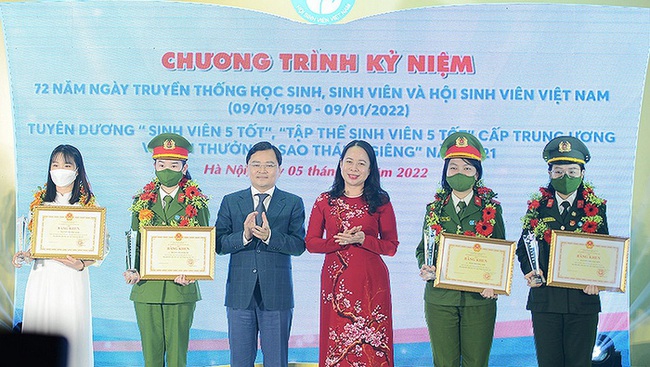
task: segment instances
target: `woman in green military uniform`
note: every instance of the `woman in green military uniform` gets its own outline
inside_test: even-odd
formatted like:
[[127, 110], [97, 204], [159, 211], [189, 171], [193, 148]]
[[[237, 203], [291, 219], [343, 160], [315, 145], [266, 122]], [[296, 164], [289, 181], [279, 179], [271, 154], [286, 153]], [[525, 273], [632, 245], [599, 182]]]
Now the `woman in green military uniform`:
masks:
[[[141, 280], [139, 273], [140, 235], [138, 231], [136, 243], [135, 269], [129, 269], [124, 274], [126, 282], [134, 285], [130, 297], [134, 303], [137, 321], [141, 336], [145, 366], [152, 367], [165, 366], [165, 359], [168, 367], [181, 367], [186, 366], [190, 330], [196, 303], [201, 297], [198, 284], [180, 274], [172, 281], [162, 280]], [[148, 146], [153, 155], [156, 178], [135, 195], [133, 204], [130, 209], [132, 213], [132, 230], [137, 231], [144, 226], [208, 226], [209, 221], [208, 198], [202, 194], [196, 182], [191, 179], [188, 170], [187, 158], [192, 149], [190, 142], [178, 134], [161, 134], [152, 139]]]
[[598, 318], [601, 307], [598, 288], [594, 285], [589, 285], [582, 289], [572, 289], [548, 286], [533, 279], [536, 275], [530, 264], [524, 238], [531, 232], [538, 241], [541, 276], [546, 276], [549, 262], [549, 244], [552, 230], [592, 233], [608, 234], [605, 200], [596, 196], [592, 186], [584, 181], [584, 166], [590, 159], [590, 154], [584, 143], [574, 137], [560, 136], [550, 141], [543, 150], [543, 159], [547, 162], [550, 181], [548, 187], [542, 187], [528, 202], [528, 209], [522, 220], [523, 232], [516, 251], [521, 267], [530, 289], [526, 308], [531, 311], [537, 358], [540, 367], [550, 367], [591, 366], [592, 353], [596, 338]]
[[[442, 188], [438, 190], [432, 203], [428, 204], [424, 222], [424, 233], [433, 230], [437, 234], [434, 241], [439, 242], [439, 236], [442, 232], [482, 237], [505, 239], [505, 232], [501, 206], [495, 199], [496, 193], [481, 184], [482, 168], [481, 162], [485, 157], [485, 152], [480, 142], [471, 134], [459, 132], [449, 135], [444, 141], [441, 148], [441, 155], [445, 160], [441, 182]], [[417, 246], [416, 255], [420, 269], [420, 275], [427, 283], [425, 289], [425, 316], [429, 333], [435, 367], [459, 367], [462, 363], [462, 367], [487, 367], [493, 336], [496, 314], [496, 295], [492, 289], [485, 289], [480, 293], [434, 288], [435, 265], [425, 265], [424, 240]], [[432, 262], [435, 264], [436, 253]]]

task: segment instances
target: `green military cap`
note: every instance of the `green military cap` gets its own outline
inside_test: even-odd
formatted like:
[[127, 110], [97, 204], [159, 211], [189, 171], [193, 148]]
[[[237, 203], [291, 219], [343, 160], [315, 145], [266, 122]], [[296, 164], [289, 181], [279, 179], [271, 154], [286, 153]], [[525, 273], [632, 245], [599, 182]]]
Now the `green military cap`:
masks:
[[481, 161], [486, 158], [485, 151], [481, 143], [474, 135], [464, 132], [457, 132], [450, 135], [443, 141], [440, 152], [443, 159], [454, 158], [458, 158], [473, 159]]
[[583, 142], [576, 138], [568, 136], [561, 136], [553, 139], [546, 145], [543, 151], [543, 159], [548, 163], [571, 163], [584, 164], [590, 160], [590, 154], [588, 149]]
[[172, 133], [163, 133], [153, 138], [148, 144], [148, 150], [152, 152], [154, 159], [166, 159], [187, 160], [189, 153], [193, 151], [193, 147], [189, 141], [180, 135]]

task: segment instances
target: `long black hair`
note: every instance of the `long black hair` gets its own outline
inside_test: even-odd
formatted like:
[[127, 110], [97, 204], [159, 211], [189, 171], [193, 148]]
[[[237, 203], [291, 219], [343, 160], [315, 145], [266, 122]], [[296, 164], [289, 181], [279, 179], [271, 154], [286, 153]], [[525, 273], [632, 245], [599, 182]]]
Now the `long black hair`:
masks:
[[70, 204], [74, 204], [80, 201], [82, 188], [86, 195], [86, 202], [81, 204], [87, 204], [93, 195], [90, 186], [85, 169], [82, 156], [79, 150], [71, 145], [63, 144], [56, 147], [52, 152], [49, 160], [45, 198], [44, 199], [45, 202], [53, 202], [56, 197], [56, 186], [52, 180], [50, 173], [50, 168], [55, 157], [61, 154], [65, 162], [69, 164], [74, 163], [76, 167], [77, 175], [74, 181], [70, 200]]
[[363, 192], [362, 197], [369, 206], [369, 213], [375, 213], [377, 208], [389, 202], [390, 198], [387, 192], [381, 188], [380, 181], [380, 175], [375, 152], [371, 145], [365, 141], [361, 140], [353, 140], [345, 146], [341, 154], [336, 170], [334, 182], [329, 192], [331, 206], [333, 200], [344, 195], [345, 183], [341, 171], [341, 164], [348, 150], [352, 147], [356, 146], [364, 149], [369, 158], [369, 174], [364, 183]]
[[[447, 158], [449, 159], [445, 159], [444, 168], [443, 166], [441, 184], [443, 189], [447, 192], [452, 192], [452, 188], [450, 186], [447, 181], [447, 175], [446, 173], [448, 169], [449, 163], [452, 158]], [[482, 164], [480, 160], [472, 159], [462, 158], [463, 161], [471, 165], [476, 169], [477, 173], [477, 181], [482, 178]]]

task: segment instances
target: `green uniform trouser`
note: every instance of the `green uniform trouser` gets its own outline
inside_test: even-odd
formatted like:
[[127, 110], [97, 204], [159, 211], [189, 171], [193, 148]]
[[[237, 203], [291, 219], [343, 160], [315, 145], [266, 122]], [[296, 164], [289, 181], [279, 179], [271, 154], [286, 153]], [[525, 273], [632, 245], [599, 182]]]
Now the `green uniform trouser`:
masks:
[[492, 343], [496, 316], [496, 302], [483, 305], [471, 306], [448, 306], [436, 305], [425, 301], [425, 316], [428, 328], [435, 367], [460, 367], [462, 358], [462, 367], [487, 367]]
[[189, 341], [189, 334], [193, 319], [196, 302], [172, 304], [163, 304], [134, 302], [137, 321], [141, 336], [142, 348], [146, 367], [163, 367], [166, 354], [167, 367], [185, 367], [187, 362], [187, 356]]

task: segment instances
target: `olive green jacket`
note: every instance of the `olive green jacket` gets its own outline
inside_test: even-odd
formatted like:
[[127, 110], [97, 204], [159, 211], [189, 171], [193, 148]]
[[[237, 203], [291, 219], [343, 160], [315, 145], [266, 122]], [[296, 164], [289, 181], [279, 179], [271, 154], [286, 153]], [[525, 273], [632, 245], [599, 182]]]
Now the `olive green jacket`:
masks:
[[[474, 202], [477, 196], [476, 191], [474, 191], [474, 195], [470, 203], [465, 209], [461, 219], [457, 214], [450, 195], [444, 206], [440, 222], [444, 232], [448, 233], [461, 234], [466, 231], [470, 231], [474, 232], [476, 223], [482, 219], [482, 208]], [[425, 301], [433, 304], [447, 306], [474, 306], [497, 302], [493, 299], [485, 299], [478, 293], [452, 290], [439, 288], [435, 288], [432, 281], [428, 281], [425, 290]], [[491, 238], [505, 239], [505, 227], [502, 216], [502, 210], [500, 205], [495, 200], [491, 203], [496, 207], [495, 222]], [[416, 257], [420, 269], [424, 263], [424, 243], [422, 238], [416, 250]], [[437, 254], [434, 254], [434, 263], [436, 262]], [[426, 228], [426, 215], [423, 228]]]
[[[170, 280], [142, 280], [133, 286], [130, 298], [133, 302], [168, 304], [195, 302], [201, 299], [199, 286], [197, 282], [184, 286], [177, 284]], [[162, 202], [159, 192], [155, 203], [151, 209], [154, 214], [152, 221], [152, 225], [159, 226], [167, 226], [170, 220], [177, 220], [181, 215], [185, 215], [185, 211], [186, 205], [178, 202], [178, 195], [183, 191], [179, 189], [174, 199], [169, 205], [168, 211], [166, 216], [162, 206]], [[200, 226], [209, 226], [209, 211], [207, 207], [198, 210], [197, 220]], [[136, 242], [135, 259], [134, 266], [139, 272], [140, 266], [140, 247], [141, 235], [138, 231]], [[134, 213], [132, 219], [132, 230], [139, 231], [139, 224], [138, 213]]]

